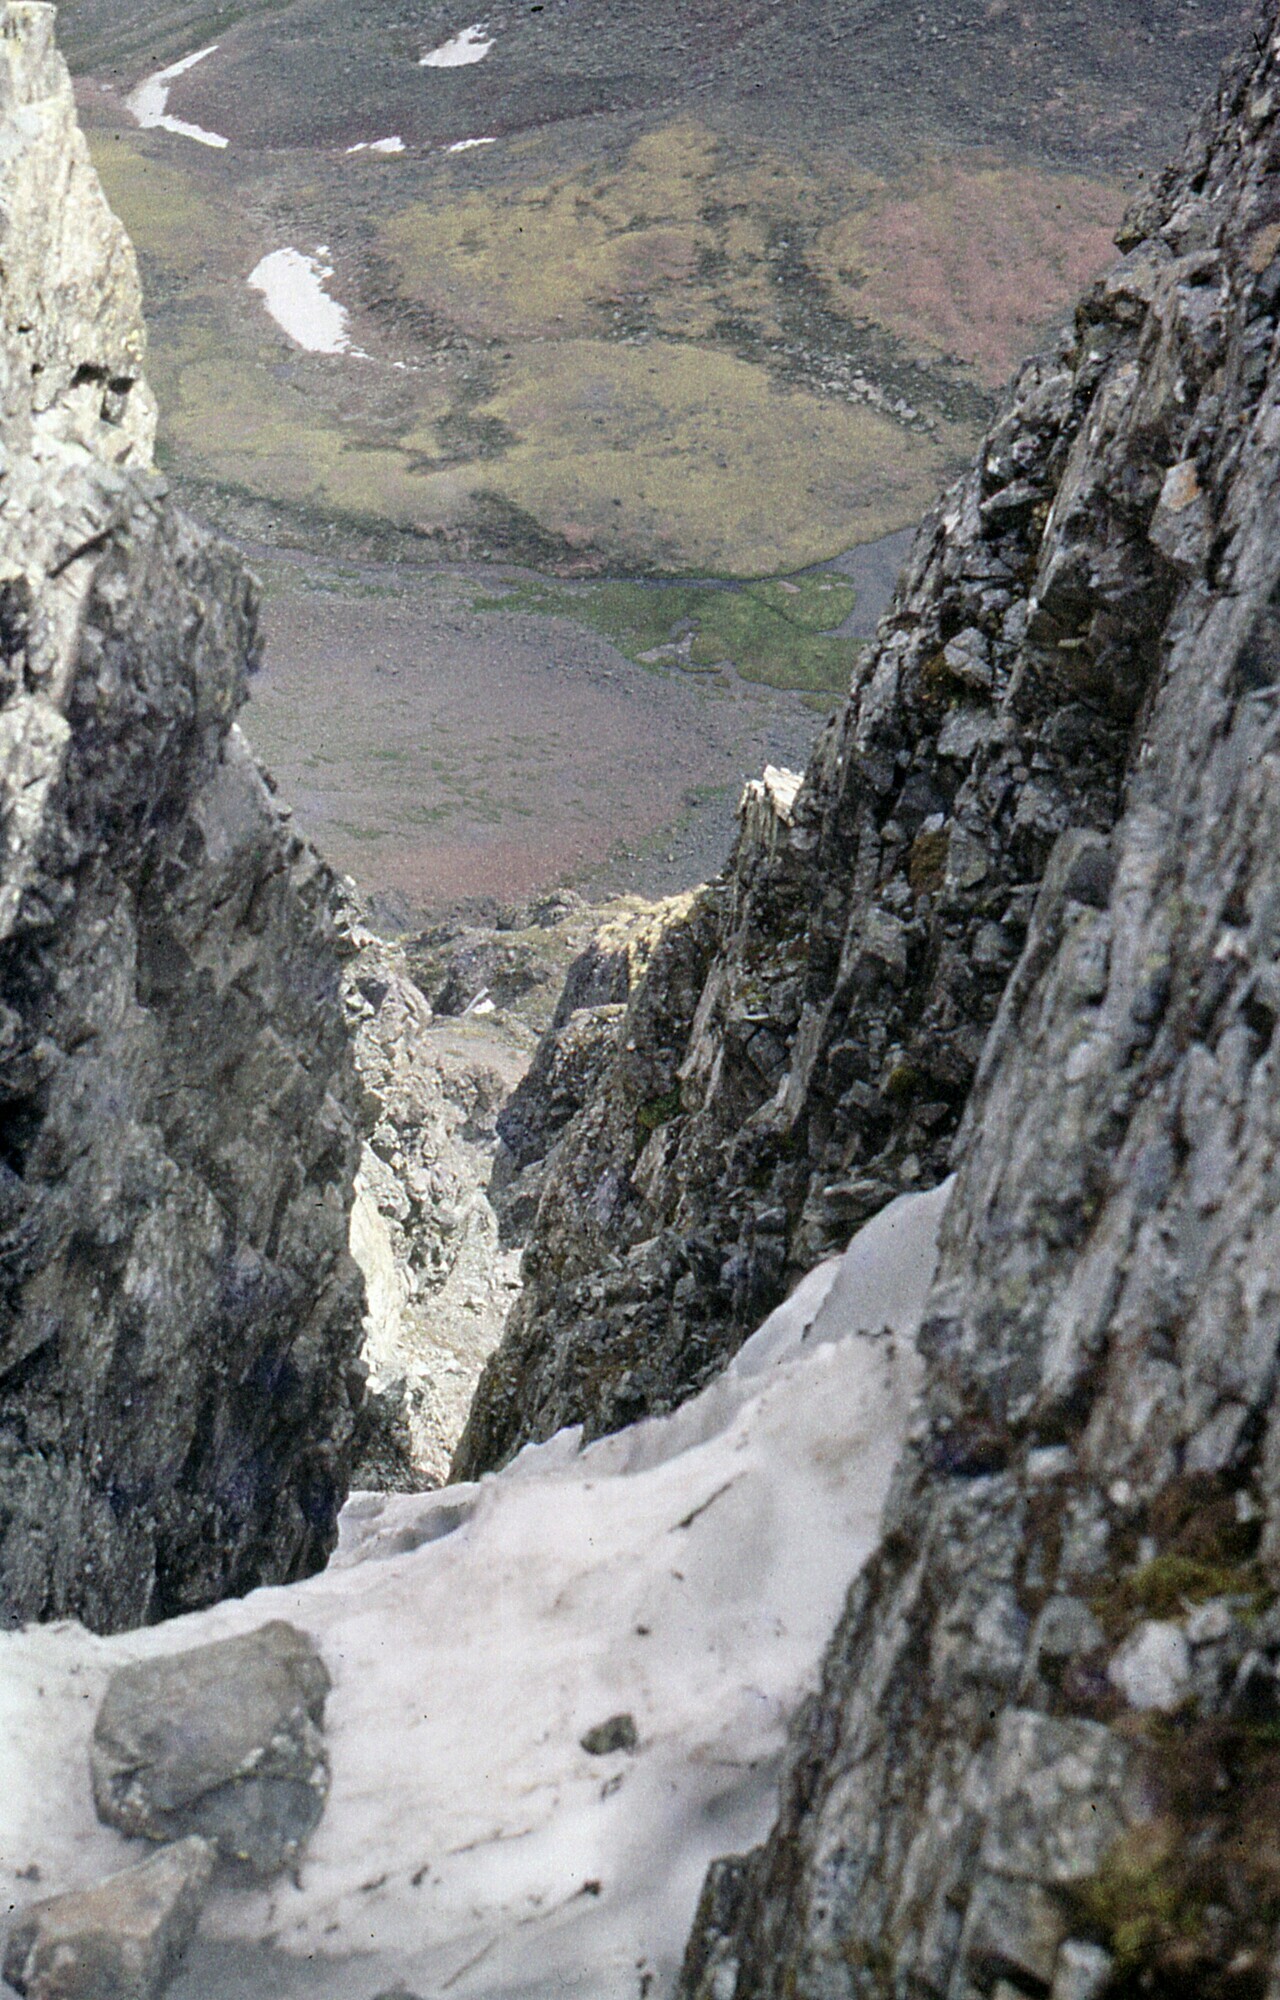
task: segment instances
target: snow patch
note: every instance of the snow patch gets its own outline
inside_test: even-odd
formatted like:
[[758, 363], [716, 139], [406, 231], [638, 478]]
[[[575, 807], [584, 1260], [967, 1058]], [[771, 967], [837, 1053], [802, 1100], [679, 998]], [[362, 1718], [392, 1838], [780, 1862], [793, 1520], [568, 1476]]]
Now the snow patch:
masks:
[[463, 139], [447, 146], [444, 150], [452, 155], [476, 148], [497, 144], [496, 137], [482, 136]]
[[[67, 1623], [0, 1635], [0, 1897], [11, 1910], [119, 1867], [131, 1849], [95, 1819], [86, 1778], [87, 1739], [113, 1667], [288, 1617], [315, 1636], [334, 1678], [327, 1720], [334, 1784], [298, 1881], [215, 1893], [172, 2000], [281, 2000], [404, 1989], [468, 2000], [663, 2000], [672, 1990], [707, 1862], [760, 1841], [771, 1822], [788, 1719], [810, 1687], [849, 1583], [877, 1544], [883, 1504], [918, 1385], [914, 1339], [932, 1274], [948, 1186], [896, 1201], [773, 1313], [719, 1378], [683, 1408], [582, 1448], [574, 1430], [526, 1451], [497, 1477], [424, 1495], [354, 1497], [342, 1515], [340, 1549], [323, 1576], [107, 1640]], [[589, 1755], [582, 1736], [617, 1715], [633, 1718], [637, 1747]]]
[[461, 31], [452, 38], [420, 58], [420, 66], [439, 68], [453, 68], [471, 65], [482, 60], [494, 45], [492, 37], [488, 35], [486, 24], [477, 23]]
[[397, 135], [370, 142], [359, 142], [346, 148], [346, 154], [351, 155], [367, 151], [385, 155], [399, 154], [405, 152], [405, 143], [401, 137]]
[[125, 106], [142, 129], [161, 129], [217, 149], [227, 148], [227, 137], [167, 114], [167, 104], [170, 88], [175, 80], [215, 53], [220, 45], [215, 44], [190, 54], [147, 79], [125, 97]]
[[289, 337], [309, 352], [332, 354], [351, 352], [347, 310], [326, 294], [325, 281], [333, 275], [333, 268], [288, 246], [263, 257], [248, 277], [248, 285], [263, 295], [269, 314]]

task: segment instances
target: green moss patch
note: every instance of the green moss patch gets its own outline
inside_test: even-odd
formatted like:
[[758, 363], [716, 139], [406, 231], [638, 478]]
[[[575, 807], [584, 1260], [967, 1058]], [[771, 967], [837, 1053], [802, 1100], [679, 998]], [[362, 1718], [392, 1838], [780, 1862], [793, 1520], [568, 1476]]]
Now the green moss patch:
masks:
[[1156, 1555], [1117, 1576], [1094, 1600], [1092, 1608], [1112, 1641], [1120, 1638], [1142, 1618], [1177, 1618], [1193, 1605], [1218, 1597], [1234, 1597], [1262, 1610], [1274, 1600], [1275, 1591], [1256, 1557], [1260, 1531], [1257, 1520], [1241, 1515], [1235, 1493], [1222, 1478], [1197, 1473], [1179, 1477], [1159, 1493], [1148, 1508], [1143, 1531], [1157, 1546]]
[[1087, 1923], [1113, 1953], [1123, 1974], [1139, 1971], [1156, 1958], [1167, 1957], [1171, 1946], [1184, 1946], [1194, 1940], [1203, 1923], [1202, 1899], [1190, 1891], [1179, 1865], [1179, 1828], [1167, 1817], [1135, 1829], [1123, 1837], [1107, 1857], [1098, 1874], [1084, 1888], [1080, 1900]]
[[1093, 1608], [1108, 1633], [1119, 1636], [1141, 1617], [1167, 1619], [1181, 1616], [1189, 1607], [1216, 1597], [1245, 1597], [1262, 1608], [1274, 1595], [1260, 1566], [1253, 1562], [1227, 1564], [1208, 1562], [1174, 1552], [1160, 1555], [1120, 1579], [1114, 1587], [1096, 1598]]
[[847, 689], [860, 642], [835, 637], [831, 628], [844, 620], [856, 596], [850, 585], [821, 578], [803, 577], [796, 579], [769, 579], [734, 589], [695, 584], [653, 585], [621, 579], [580, 586], [522, 585], [501, 596], [477, 598], [474, 608], [520, 610], [572, 618], [608, 637], [629, 660], [653, 667], [668, 666], [694, 672], [731, 665], [744, 679], [780, 688], [839, 693]]
[[1157, 1808], [1150, 1820], [1130, 1830], [1113, 1848], [1096, 1876], [1075, 1893], [1077, 1926], [1101, 1941], [1116, 1959], [1115, 2000], [1158, 1993], [1165, 2000], [1264, 2000], [1275, 1925], [1280, 1918], [1280, 1752], [1273, 1727], [1216, 1719], [1207, 1721], [1151, 1721], [1146, 1724], [1150, 1788]]
[[636, 1114], [637, 1129], [644, 1139], [661, 1126], [670, 1122], [679, 1116], [682, 1108], [681, 1086], [678, 1078], [671, 1089], [641, 1105]]

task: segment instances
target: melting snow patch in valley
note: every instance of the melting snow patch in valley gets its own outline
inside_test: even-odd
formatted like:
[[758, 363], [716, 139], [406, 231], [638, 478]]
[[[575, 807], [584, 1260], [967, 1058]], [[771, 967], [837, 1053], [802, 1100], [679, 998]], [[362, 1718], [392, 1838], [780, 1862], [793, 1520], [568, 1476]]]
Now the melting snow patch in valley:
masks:
[[394, 1987], [470, 2000], [662, 2000], [671, 1992], [708, 1860], [758, 1843], [771, 1822], [788, 1719], [811, 1686], [850, 1580], [870, 1555], [918, 1380], [914, 1339], [933, 1270], [948, 1186], [893, 1202], [768, 1319], [719, 1378], [682, 1408], [586, 1446], [568, 1430], [481, 1483], [421, 1495], [361, 1495], [345, 1509], [339, 1551], [325, 1574], [140, 1631], [102, 1639], [69, 1622], [0, 1636], [0, 1897], [10, 1910], [118, 1869], [133, 1850], [95, 1819], [86, 1775], [89, 1734], [109, 1673], [123, 1661], [158, 1656], [285, 1617], [314, 1636], [334, 1677], [326, 1721], [333, 1789], [298, 1876], [251, 1890], [217, 1887], [172, 2000], [361, 2000]]
[[495, 137], [475, 137], [463, 139], [449, 145], [444, 149], [449, 153], [460, 153], [474, 148], [492, 145], [498, 143]]
[[126, 107], [142, 129], [161, 129], [218, 149], [226, 148], [228, 141], [224, 136], [169, 115], [166, 108], [170, 89], [175, 80], [215, 53], [219, 45], [215, 44], [194, 53], [165, 68], [135, 88], [125, 99]]
[[368, 151], [380, 154], [392, 155], [405, 152], [405, 143], [401, 137], [393, 136], [370, 142], [359, 142], [345, 149], [348, 155]]
[[449, 40], [420, 58], [420, 66], [439, 68], [451, 68], [467, 66], [481, 61], [493, 47], [493, 38], [488, 35], [486, 25], [479, 22], [461, 31]]
[[292, 248], [283, 248], [262, 258], [248, 277], [248, 284], [263, 295], [268, 312], [288, 336], [309, 352], [326, 354], [351, 353], [347, 310], [325, 293], [325, 281], [334, 274], [331, 267]]

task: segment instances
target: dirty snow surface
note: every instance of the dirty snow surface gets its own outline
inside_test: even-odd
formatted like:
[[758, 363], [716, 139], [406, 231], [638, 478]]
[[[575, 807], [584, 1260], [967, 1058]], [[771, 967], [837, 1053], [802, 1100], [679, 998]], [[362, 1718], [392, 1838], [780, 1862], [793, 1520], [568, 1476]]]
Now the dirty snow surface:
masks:
[[283, 248], [261, 258], [246, 282], [264, 296], [267, 311], [287, 335], [308, 352], [327, 354], [345, 353], [350, 350], [347, 311], [325, 291], [325, 281], [333, 275], [332, 267], [292, 248]]
[[136, 87], [125, 99], [126, 106], [140, 128], [164, 130], [216, 149], [225, 149], [229, 143], [225, 136], [167, 114], [169, 90], [177, 79], [218, 51], [218, 43], [191, 54], [160, 71]]
[[[721, 1377], [684, 1407], [583, 1448], [568, 1431], [476, 1485], [411, 1496], [360, 1495], [344, 1511], [340, 1550], [323, 1576], [105, 1641], [70, 1623], [0, 1635], [0, 1891], [7, 1910], [118, 1868], [136, 1845], [95, 1823], [87, 1779], [87, 1741], [111, 1668], [286, 1617], [314, 1635], [334, 1677], [327, 1718], [334, 1784], [299, 1877], [251, 1891], [217, 1888], [172, 2000], [371, 2000], [393, 1988], [466, 2000], [660, 2000], [671, 1991], [707, 1861], [758, 1842], [770, 1824], [788, 1716], [810, 1686], [849, 1581], [871, 1551], [917, 1380], [914, 1335], [934, 1265], [945, 1187], [894, 1202], [771, 1316]], [[594, 1726], [623, 1712], [635, 1720], [636, 1747], [590, 1756], [579, 1741]]]
[[436, 68], [453, 68], [471, 65], [480, 61], [488, 54], [493, 45], [493, 38], [488, 35], [484, 24], [477, 23], [461, 31], [452, 38], [420, 58], [420, 66]]

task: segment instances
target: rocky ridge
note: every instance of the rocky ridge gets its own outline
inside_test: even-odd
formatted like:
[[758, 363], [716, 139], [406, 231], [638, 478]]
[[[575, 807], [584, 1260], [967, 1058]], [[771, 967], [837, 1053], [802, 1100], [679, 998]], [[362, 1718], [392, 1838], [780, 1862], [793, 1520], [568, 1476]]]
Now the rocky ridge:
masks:
[[1143, 671], [1131, 664], [1132, 636], [1163, 601], [1168, 567], [1145, 541], [1138, 498], [1079, 495], [1114, 574], [1101, 580], [1084, 639], [1069, 628], [1079, 579], [1066, 560], [1041, 592], [1031, 634], [1028, 597], [1050, 511], [1125, 305], [1099, 295], [1094, 346], [1030, 365], [970, 477], [950, 493], [922, 531], [896, 601], [860, 668], [851, 697], [822, 733], [804, 780], [773, 770], [747, 788], [732, 867], [674, 924], [635, 994], [596, 1098], [562, 1137], [524, 1264], [525, 1287], [501, 1350], [486, 1371], [455, 1468], [465, 1478], [500, 1463], [524, 1442], [581, 1421], [590, 1435], [675, 1404], [705, 1380], [794, 1281], [897, 1193], [942, 1178], [988, 1031], [1017, 958], [1051, 851], [1068, 829], [1104, 831], [1113, 822]]
[[47, 5], [15, 0], [0, 9], [0, 465], [0, 1619], [75, 1617], [103, 1630], [137, 1624], [320, 1566], [333, 1540], [360, 1391], [360, 1279], [346, 1247], [359, 1104], [340, 1002], [331, 877], [276, 804], [234, 722], [257, 652], [255, 588], [231, 552], [174, 511], [151, 464], [154, 407], [142, 373], [143, 336], [134, 256], [92, 173]]

